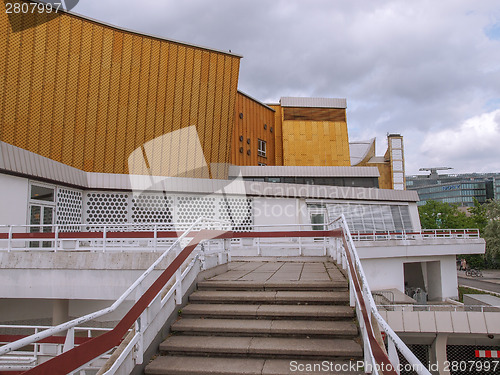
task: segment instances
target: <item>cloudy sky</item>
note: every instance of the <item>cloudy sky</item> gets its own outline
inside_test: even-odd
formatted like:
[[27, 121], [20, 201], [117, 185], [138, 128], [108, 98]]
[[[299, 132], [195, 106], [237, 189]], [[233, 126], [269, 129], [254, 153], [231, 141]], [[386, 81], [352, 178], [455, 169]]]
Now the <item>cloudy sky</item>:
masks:
[[400, 133], [404, 136], [407, 174], [416, 174], [420, 167], [448, 166], [454, 168], [454, 172], [500, 172], [500, 2], [496, 0], [420, 0], [414, 1], [392, 0], [358, 0], [140, 0], [80, 0], [74, 12], [122, 27], [243, 55], [240, 72], [239, 89], [264, 102], [276, 102], [283, 96], [346, 97], [348, 104], [348, 124], [350, 140], [362, 140], [377, 137], [379, 155], [386, 151], [386, 133]]

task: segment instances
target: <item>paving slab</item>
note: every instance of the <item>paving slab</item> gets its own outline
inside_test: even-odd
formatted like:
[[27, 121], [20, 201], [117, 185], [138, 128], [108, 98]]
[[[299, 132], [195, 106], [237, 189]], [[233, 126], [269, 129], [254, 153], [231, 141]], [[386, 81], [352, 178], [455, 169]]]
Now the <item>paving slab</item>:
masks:
[[301, 339], [279, 338], [261, 338], [257, 337], [252, 339], [248, 352], [251, 355], [255, 354], [268, 356], [272, 355], [279, 356], [289, 356], [293, 358], [316, 357], [360, 357], [363, 353], [359, 344], [352, 340], [340, 339]]
[[265, 363], [265, 359], [259, 359], [255, 358], [251, 359], [241, 358], [215, 358], [205, 357], [183, 356], [163, 356], [157, 358], [148, 365], [145, 370], [145, 374], [150, 375], [233, 375], [237, 374], [242, 375], [261, 375]]
[[272, 320], [231, 319], [194, 319], [182, 318], [176, 322], [171, 326], [171, 330], [177, 332], [201, 332], [213, 334], [229, 333], [262, 334], [270, 334], [271, 332]]
[[196, 291], [189, 296], [189, 300], [192, 302], [239, 302], [267, 302], [271, 303], [276, 301], [278, 291], [221, 291], [203, 290], [201, 291]]
[[251, 343], [254, 338], [250, 337], [224, 337], [212, 336], [208, 337], [204, 336], [171, 336], [160, 344], [160, 351], [165, 352], [173, 352], [196, 353], [213, 354], [217, 353], [245, 355], [249, 353], [249, 348]]
[[347, 321], [282, 320], [262, 319], [255, 320], [249, 319], [217, 319], [183, 318], [175, 322], [171, 327], [171, 331], [192, 334], [203, 333], [215, 335], [227, 335], [234, 334], [257, 335], [302, 336], [357, 336], [358, 330], [354, 323]]
[[277, 302], [297, 302], [306, 303], [321, 302], [325, 304], [339, 303], [345, 303], [349, 301], [349, 296], [348, 292], [334, 292], [312, 291], [276, 291], [276, 295], [275, 298]]
[[237, 280], [248, 281], [260, 281], [264, 282], [270, 279], [271, 279], [274, 274], [273, 272], [266, 272], [254, 271], [252, 272], [247, 274], [237, 279]]
[[348, 306], [313, 305], [258, 305], [257, 312], [256, 311], [257, 317], [283, 317], [310, 318], [308, 319], [317, 318], [327, 318], [334, 319], [354, 317], [354, 309]]
[[182, 316], [205, 316], [232, 317], [244, 316], [247, 317], [257, 317], [257, 310], [260, 305], [249, 305], [227, 304], [187, 304], [182, 310]]
[[272, 320], [270, 329], [272, 334], [282, 334], [305, 335], [313, 336], [318, 335], [341, 336], [355, 336], [359, 333], [357, 327], [354, 323], [347, 321], [312, 321], [278, 320]]

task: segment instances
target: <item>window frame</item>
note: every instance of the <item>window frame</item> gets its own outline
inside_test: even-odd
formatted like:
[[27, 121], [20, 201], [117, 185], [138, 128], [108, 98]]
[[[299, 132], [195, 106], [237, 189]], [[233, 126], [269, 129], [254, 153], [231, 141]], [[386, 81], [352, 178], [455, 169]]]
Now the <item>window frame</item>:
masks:
[[266, 141], [259, 138], [258, 141], [258, 146], [257, 155], [261, 157], [267, 158], [267, 143]]

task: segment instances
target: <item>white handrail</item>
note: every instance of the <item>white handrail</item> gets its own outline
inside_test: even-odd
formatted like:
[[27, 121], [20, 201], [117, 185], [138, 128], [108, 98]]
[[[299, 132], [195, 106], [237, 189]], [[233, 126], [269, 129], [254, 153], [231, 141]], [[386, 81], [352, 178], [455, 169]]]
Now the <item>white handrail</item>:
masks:
[[340, 220], [340, 226], [344, 231], [349, 249], [345, 249], [345, 251], [349, 251], [354, 260], [354, 270], [357, 271], [366, 298], [369, 306], [370, 312], [375, 318], [382, 329], [386, 332], [388, 339], [392, 340], [396, 347], [419, 375], [431, 375], [424, 364], [421, 363], [418, 359], [381, 316], [378, 311], [374, 300], [355, 246], [351, 235], [344, 215], [342, 214], [340, 218], [332, 222], [332, 224]]
[[58, 325], [38, 333], [28, 336], [24, 338], [0, 347], [0, 356], [28, 345], [58, 333], [60, 333], [89, 321], [110, 313], [116, 310], [134, 290], [154, 269], [170, 252], [173, 249], [192, 231], [195, 226], [204, 221], [222, 222], [223, 221], [207, 219], [200, 217], [179, 237], [175, 241], [136, 281], [109, 307], [100, 310]]

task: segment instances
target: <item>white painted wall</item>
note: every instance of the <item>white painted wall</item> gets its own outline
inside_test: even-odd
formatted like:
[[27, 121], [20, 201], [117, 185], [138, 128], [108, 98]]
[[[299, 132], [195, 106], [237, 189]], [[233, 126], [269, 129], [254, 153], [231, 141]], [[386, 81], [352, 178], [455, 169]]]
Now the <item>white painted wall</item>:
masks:
[[404, 292], [404, 283], [403, 260], [400, 258], [390, 258], [386, 259], [362, 259], [361, 262], [369, 285], [372, 290], [390, 289], [395, 288], [403, 292]]
[[[253, 202], [254, 222], [255, 225], [297, 224], [301, 224], [301, 220], [306, 220], [303, 213], [301, 211], [305, 210], [307, 214], [307, 205], [301, 203], [299, 199], [291, 198], [274, 198], [256, 197]], [[284, 230], [288, 228], [283, 227]]]
[[426, 263], [428, 280], [427, 281], [429, 295], [429, 299], [435, 299], [458, 298], [458, 286], [456, 269], [455, 256], [449, 256], [423, 257], [403, 257], [381, 258], [368, 258], [360, 259], [369, 284], [372, 290], [387, 289], [395, 288], [404, 293], [404, 263]]
[[12, 224], [23, 225], [27, 224], [28, 196], [28, 188], [29, 186], [28, 179], [0, 173], [0, 225], [5, 225]]

